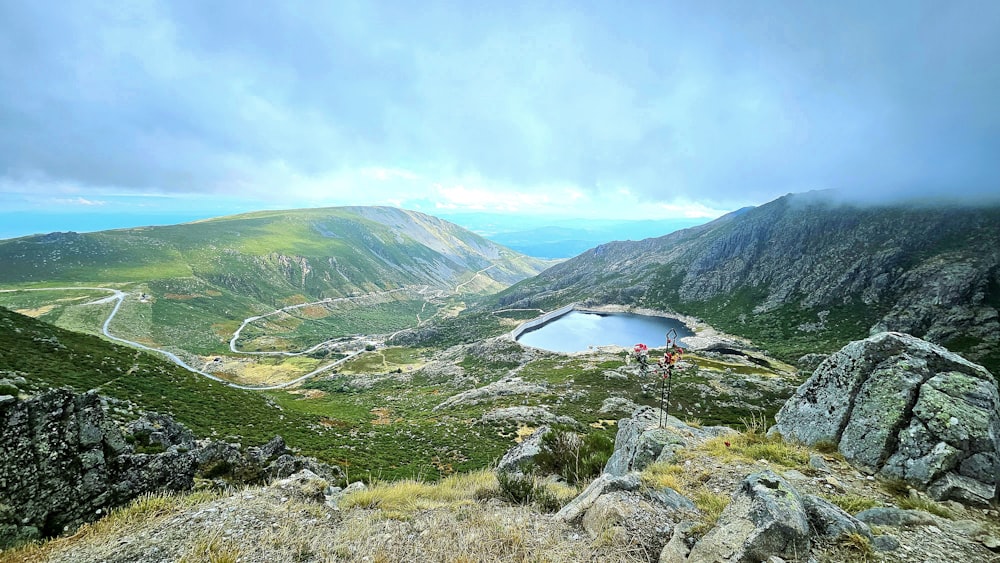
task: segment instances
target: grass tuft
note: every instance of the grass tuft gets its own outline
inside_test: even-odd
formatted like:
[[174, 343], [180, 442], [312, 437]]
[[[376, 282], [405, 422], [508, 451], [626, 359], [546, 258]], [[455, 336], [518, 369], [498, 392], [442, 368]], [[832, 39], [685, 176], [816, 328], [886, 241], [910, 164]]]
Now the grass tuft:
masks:
[[870, 498], [854, 494], [842, 494], [840, 495], [822, 495], [825, 499], [852, 515], [865, 510], [882, 505], [877, 501]]
[[449, 476], [437, 483], [430, 483], [414, 480], [407, 480], [383, 483], [377, 483], [365, 490], [350, 494], [340, 501], [340, 508], [357, 507], [382, 510], [390, 518], [404, 519], [416, 511], [444, 507], [452, 507], [474, 503], [477, 498], [484, 498], [495, 494], [500, 489], [495, 473], [487, 470], [480, 470], [474, 472]]
[[906, 509], [919, 510], [930, 513], [943, 518], [951, 519], [955, 518], [953, 512], [941, 504], [925, 498], [919, 497], [909, 496], [901, 499], [897, 503], [899, 508]]

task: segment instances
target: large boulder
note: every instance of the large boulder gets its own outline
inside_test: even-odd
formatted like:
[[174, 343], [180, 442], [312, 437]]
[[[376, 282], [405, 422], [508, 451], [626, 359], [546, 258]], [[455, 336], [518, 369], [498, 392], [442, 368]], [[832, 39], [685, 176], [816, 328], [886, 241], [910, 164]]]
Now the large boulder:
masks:
[[643, 406], [635, 410], [630, 418], [620, 420], [613, 453], [603, 471], [618, 477], [634, 471], [641, 471], [655, 461], [672, 461], [675, 451], [702, 443], [711, 438], [736, 432], [727, 427], [709, 427], [695, 428], [672, 416], [663, 416], [662, 410], [651, 407]]
[[689, 562], [753, 562], [764, 561], [773, 556], [795, 561], [809, 552], [811, 541], [810, 522], [799, 493], [785, 480], [773, 472], [765, 471], [748, 476], [742, 483], [721, 515], [718, 524], [693, 546], [688, 558]]
[[941, 347], [906, 334], [885, 332], [851, 343], [824, 361], [777, 414], [774, 430], [785, 437], [811, 445], [823, 442], [834, 443], [847, 460], [871, 472], [905, 480], [917, 488], [924, 489], [936, 500], [955, 500], [975, 505], [986, 505], [997, 496], [997, 482], [1000, 471], [1000, 399], [995, 378], [985, 369]]

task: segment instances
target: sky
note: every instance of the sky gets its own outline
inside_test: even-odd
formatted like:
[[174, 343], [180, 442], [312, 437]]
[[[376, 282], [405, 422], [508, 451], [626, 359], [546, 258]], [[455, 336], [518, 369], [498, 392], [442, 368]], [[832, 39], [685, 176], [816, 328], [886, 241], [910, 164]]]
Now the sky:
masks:
[[393, 205], [435, 214], [474, 212], [613, 219], [708, 218], [794, 192], [833, 188], [857, 198], [937, 197], [1000, 200], [1000, 1], [760, 2], [516, 2], [248, 2], [238, 1], [40, 2], [0, 1], [0, 219], [25, 225], [74, 224], [103, 218], [207, 217], [254, 210], [343, 205]]

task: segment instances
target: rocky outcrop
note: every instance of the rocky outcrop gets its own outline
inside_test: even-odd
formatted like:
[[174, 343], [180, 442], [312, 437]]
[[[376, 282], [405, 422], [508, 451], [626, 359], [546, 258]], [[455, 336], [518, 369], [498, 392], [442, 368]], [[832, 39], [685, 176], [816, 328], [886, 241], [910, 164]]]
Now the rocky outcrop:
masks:
[[435, 407], [434, 411], [462, 405], [474, 405], [493, 400], [500, 397], [515, 395], [526, 395], [537, 394], [546, 392], [546, 387], [542, 384], [527, 382], [520, 377], [510, 376], [482, 387], [471, 389], [454, 395]]
[[109, 418], [102, 398], [95, 392], [80, 394], [65, 389], [55, 389], [24, 400], [8, 395], [0, 400], [0, 546], [27, 539], [60, 534], [101, 516], [109, 510], [145, 493], [190, 490], [197, 476], [243, 483], [258, 483], [274, 477], [285, 477], [305, 467], [330, 478], [338, 472], [313, 460], [290, 455], [279, 436], [264, 446], [243, 451], [236, 445], [210, 441], [196, 441], [190, 431], [162, 414], [147, 414], [121, 429]]
[[973, 505], [986, 505], [996, 497], [1000, 466], [1000, 398], [995, 378], [985, 369], [941, 347], [905, 334], [888, 332], [851, 343], [824, 361], [779, 412], [774, 430], [784, 437], [811, 445], [823, 442], [833, 443], [851, 463], [885, 476], [904, 479], [937, 500], [954, 500]]
[[640, 471], [655, 461], [670, 461], [675, 451], [701, 443], [711, 438], [735, 432], [727, 427], [707, 427], [697, 428], [689, 426], [673, 416], [665, 417], [664, 426], [660, 427], [661, 411], [652, 407], [644, 406], [637, 409], [630, 418], [620, 420], [613, 453], [603, 471], [611, 475], [620, 476], [635, 471]]
[[747, 476], [734, 494], [730, 503], [723, 512], [717, 525], [695, 544], [689, 556], [688, 561], [749, 562], [763, 561], [772, 556], [797, 560], [799, 556], [810, 552], [811, 534], [809, 519], [799, 493], [785, 480], [770, 470]]

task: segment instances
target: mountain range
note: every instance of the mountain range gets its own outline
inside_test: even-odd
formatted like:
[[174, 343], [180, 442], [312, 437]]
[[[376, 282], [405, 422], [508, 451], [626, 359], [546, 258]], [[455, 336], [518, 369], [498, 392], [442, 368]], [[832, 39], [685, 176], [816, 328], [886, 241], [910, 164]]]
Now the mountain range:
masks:
[[725, 331], [747, 337], [779, 356], [792, 360], [805, 353], [832, 351], [848, 341], [882, 330], [903, 331], [946, 346], [996, 371], [1000, 364], [998, 308], [1000, 301], [1000, 206], [980, 207], [927, 203], [863, 206], [838, 200], [827, 191], [785, 196], [760, 207], [740, 210], [706, 224], [642, 241], [605, 243], [500, 292], [491, 302], [492, 308], [554, 308], [576, 301], [619, 304], [671, 310], [697, 316]]
[[[416, 212], [384, 207], [344, 207], [244, 214], [170, 226], [136, 228], [87, 233], [59, 232], [0, 241], [0, 284], [11, 288], [40, 283], [51, 285], [97, 284], [134, 290], [122, 308], [118, 331], [143, 342], [203, 353], [225, 352], [228, 340], [242, 319], [292, 304], [407, 289], [394, 299], [424, 302], [413, 291], [451, 293], [459, 287], [464, 294], [492, 293], [539, 272], [550, 263], [517, 253], [451, 223]], [[42, 318], [58, 323], [59, 309]]]

